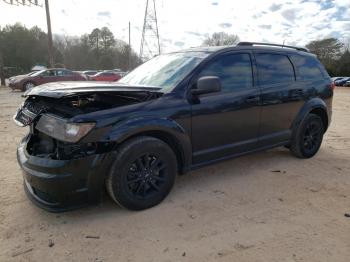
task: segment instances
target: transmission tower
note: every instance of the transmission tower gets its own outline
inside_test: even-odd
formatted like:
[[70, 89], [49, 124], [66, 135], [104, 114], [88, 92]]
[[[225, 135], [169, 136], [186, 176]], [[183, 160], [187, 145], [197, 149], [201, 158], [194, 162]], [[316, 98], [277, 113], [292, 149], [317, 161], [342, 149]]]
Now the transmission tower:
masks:
[[143, 27], [141, 44], [140, 51], [140, 58], [145, 61], [161, 53], [158, 28], [157, 19], [155, 0], [146, 0], [146, 5], [144, 21]]

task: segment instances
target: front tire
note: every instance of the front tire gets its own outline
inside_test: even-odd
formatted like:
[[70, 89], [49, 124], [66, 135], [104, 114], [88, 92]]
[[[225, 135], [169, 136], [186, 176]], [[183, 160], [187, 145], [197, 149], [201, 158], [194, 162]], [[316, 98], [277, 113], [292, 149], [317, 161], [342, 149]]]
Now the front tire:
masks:
[[117, 203], [123, 207], [132, 210], [141, 210], [149, 208], [158, 204], [168, 195], [174, 183], [177, 172], [177, 162], [173, 150], [165, 143], [159, 139], [143, 136], [141, 137], [133, 138], [122, 145], [117, 152], [117, 157], [113, 164], [109, 174], [106, 180], [106, 188], [111, 198]]
[[292, 154], [299, 158], [310, 158], [314, 156], [318, 151], [320, 147], [322, 142], [325, 129], [322, 119], [318, 115], [312, 114], [308, 114], [296, 131], [291, 143], [290, 150]]
[[24, 91], [26, 91], [31, 90], [34, 86], [35, 88], [35, 83], [29, 81], [29, 82], [24, 83], [23, 87]]

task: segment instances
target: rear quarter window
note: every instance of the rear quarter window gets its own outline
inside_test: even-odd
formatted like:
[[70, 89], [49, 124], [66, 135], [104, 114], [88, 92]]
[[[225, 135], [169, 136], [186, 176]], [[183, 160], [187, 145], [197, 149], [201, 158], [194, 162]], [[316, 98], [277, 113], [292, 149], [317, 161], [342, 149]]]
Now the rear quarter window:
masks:
[[258, 68], [259, 84], [264, 85], [268, 84], [283, 83], [295, 81], [295, 75], [293, 66], [287, 56], [282, 54], [257, 53], [259, 54], [255, 54]]
[[293, 63], [296, 67], [299, 73], [300, 78], [303, 80], [315, 80], [322, 79], [328, 76], [328, 74], [321, 64], [320, 63], [315, 57], [308, 56], [294, 55], [290, 55], [290, 57]]

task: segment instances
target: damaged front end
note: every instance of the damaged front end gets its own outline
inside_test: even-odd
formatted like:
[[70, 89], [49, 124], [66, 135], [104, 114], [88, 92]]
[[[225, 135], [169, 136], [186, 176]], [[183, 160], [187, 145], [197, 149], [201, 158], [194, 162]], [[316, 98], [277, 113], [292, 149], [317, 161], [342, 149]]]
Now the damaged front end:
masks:
[[[17, 151], [18, 161], [23, 171], [25, 189], [30, 199], [40, 206], [50, 211], [62, 211], [99, 200], [103, 186], [105, 175], [108, 171], [115, 152], [116, 144], [112, 141], [107, 141], [98, 138], [109, 128], [99, 125], [99, 119], [95, 119], [88, 122], [75, 121], [79, 116], [104, 111], [108, 113], [117, 108], [144, 102], [158, 98], [162, 93], [134, 88], [129, 90], [125, 87], [103, 88], [80, 88], [79, 90], [45, 89], [41, 92], [37, 90], [28, 94], [24, 103], [14, 116], [15, 123], [20, 126], [29, 126], [30, 132], [22, 141]], [[84, 139], [87, 135], [91, 139]]]

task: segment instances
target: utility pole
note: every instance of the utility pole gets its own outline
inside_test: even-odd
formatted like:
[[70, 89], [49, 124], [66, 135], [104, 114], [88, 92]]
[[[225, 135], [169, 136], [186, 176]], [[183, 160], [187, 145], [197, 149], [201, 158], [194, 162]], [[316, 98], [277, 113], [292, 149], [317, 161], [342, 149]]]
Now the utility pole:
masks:
[[1, 49], [0, 52], [0, 86], [5, 86], [5, 75], [4, 68], [3, 57]]
[[[0, 30], [0, 86], [5, 86], [5, 79], [4, 64], [3, 53], [2, 53], [3, 51], [2, 40], [3, 42], [2, 37], [2, 33]], [[1, 31], [1, 27], [0, 29]]]
[[129, 38], [128, 45], [129, 43], [128, 52], [128, 71], [130, 71], [131, 67], [131, 25], [129, 20], [129, 26], [128, 30], [129, 34]]
[[[54, 67], [53, 45], [52, 37], [51, 24], [51, 23], [49, 7], [49, 0], [45, 0], [46, 20], [47, 20], [48, 40], [48, 58], [50, 67]], [[28, 7], [34, 6], [32, 5], [41, 7], [43, 5], [39, 4], [39, 0], [3, 0], [4, 2], [8, 4], [13, 5], [30, 6]]]
[[[156, 9], [155, 0], [146, 0], [146, 4], [144, 21], [142, 35], [140, 51], [140, 58], [145, 61], [161, 53], [159, 35]], [[152, 3], [149, 2], [154, 2]]]
[[52, 35], [51, 26], [50, 12], [49, 7], [49, 1], [47, 0], [45, 0], [46, 19], [47, 21], [48, 39], [48, 51], [49, 63], [51, 68], [54, 67], [53, 47]]

